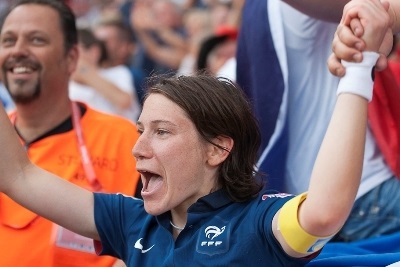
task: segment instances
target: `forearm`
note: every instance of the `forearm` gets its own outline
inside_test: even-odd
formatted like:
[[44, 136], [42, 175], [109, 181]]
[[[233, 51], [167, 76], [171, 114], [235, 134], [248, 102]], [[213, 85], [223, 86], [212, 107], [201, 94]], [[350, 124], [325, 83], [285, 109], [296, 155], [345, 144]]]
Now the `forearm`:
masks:
[[393, 31], [395, 34], [400, 33], [400, 1], [398, 0], [388, 0], [390, 4], [389, 13], [393, 22]]
[[176, 49], [180, 49], [184, 51], [188, 50], [187, 49], [187, 44], [185, 39], [180, 35], [176, 33], [171, 29], [169, 28], [164, 28], [166, 29], [161, 29], [158, 33], [165, 43], [169, 45], [169, 46], [176, 47]]
[[[364, 59], [361, 63], [343, 62], [348, 70], [346, 75], [340, 80], [337, 91], [338, 97], [333, 114], [314, 166], [310, 181], [308, 198], [301, 206], [299, 216], [301, 223], [306, 231], [316, 236], [328, 236], [339, 230], [347, 218], [353, 205], [360, 181], [362, 171], [367, 123], [367, 112], [368, 102], [372, 100], [373, 90], [373, 83], [371, 72], [379, 56], [377, 52], [363, 52]], [[368, 42], [370, 49], [374, 51], [380, 45], [373, 42], [380, 35], [370, 32], [367, 36], [374, 36]]]
[[31, 165], [31, 164], [24, 149], [22, 147], [19, 141], [16, 133], [2, 105], [0, 105], [0, 173], [0, 192], [7, 192], [11, 190], [13, 183], [18, 179], [22, 179], [24, 175], [24, 169]]
[[165, 65], [173, 69], [178, 69], [182, 60], [185, 55], [185, 51], [181, 49], [177, 49], [161, 46], [156, 43], [150, 35], [150, 33], [143, 30], [137, 32], [140, 39], [146, 51], [151, 58], [157, 62]]
[[97, 74], [92, 76], [88, 77], [86, 81], [88, 86], [89, 86], [95, 90], [110, 102], [116, 107], [121, 110], [128, 109], [132, 105], [133, 99], [133, 95], [121, 90], [118, 86]]
[[23, 176], [19, 179], [15, 181], [10, 191], [7, 192], [10, 198], [26, 208], [43, 217], [48, 219], [53, 222], [79, 234], [94, 239], [99, 239], [94, 220], [94, 202], [93, 193], [87, 190], [77, 186], [35, 165], [31, 164], [23, 170]]
[[[296, 9], [303, 13], [315, 18], [327, 21], [334, 22], [339, 22], [342, 15], [344, 5], [351, 0], [332, 0], [328, 1], [318, 0], [282, 0]], [[391, 0], [396, 1], [398, 0]]]
[[357, 95], [343, 94], [338, 97], [332, 118], [323, 142], [320, 149], [311, 177], [308, 195], [306, 200], [301, 207], [301, 212], [299, 217], [301, 224], [308, 233], [318, 236], [328, 236], [336, 232], [342, 226], [348, 215], [352, 207], [359, 186], [362, 169], [367, 119], [367, 100]]

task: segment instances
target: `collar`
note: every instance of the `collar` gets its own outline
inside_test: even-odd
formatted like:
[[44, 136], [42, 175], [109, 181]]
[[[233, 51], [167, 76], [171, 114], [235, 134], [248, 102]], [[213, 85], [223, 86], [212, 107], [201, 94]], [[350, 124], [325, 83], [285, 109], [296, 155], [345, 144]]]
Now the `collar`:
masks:
[[189, 213], [194, 212], [206, 212], [215, 210], [227, 205], [233, 202], [229, 197], [225, 189], [220, 189], [205, 196], [201, 198], [195, 203], [189, 207], [188, 211]]
[[[24, 142], [24, 147], [28, 148], [28, 147], [34, 143], [53, 135], [65, 133], [72, 130], [73, 129], [72, 118], [71, 116], [52, 129], [33, 140], [31, 142], [27, 143], [20, 134], [14, 123], [14, 127], [21, 140]], [[87, 109], [86, 105], [81, 103], [79, 103], [79, 107], [81, 115], [82, 118], [85, 113], [86, 113]], [[15, 120], [17, 114], [16, 112], [9, 115]]]
[[[225, 189], [220, 189], [205, 196], [200, 198], [197, 202], [191, 205], [188, 210], [188, 224], [193, 224], [192, 220], [195, 220], [198, 216], [194, 216], [191, 221], [190, 217], [190, 213], [195, 213], [199, 214], [200, 213], [204, 214], [205, 213], [214, 211], [229, 204], [233, 202], [229, 197]], [[166, 229], [170, 229], [172, 227], [168, 224], [171, 219], [170, 210], [156, 217], [157, 222], [161, 225]]]

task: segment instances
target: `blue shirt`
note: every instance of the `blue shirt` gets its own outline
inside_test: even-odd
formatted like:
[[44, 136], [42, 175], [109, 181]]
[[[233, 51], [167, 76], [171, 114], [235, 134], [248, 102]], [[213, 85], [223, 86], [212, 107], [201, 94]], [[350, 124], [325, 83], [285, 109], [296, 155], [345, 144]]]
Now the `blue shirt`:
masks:
[[266, 191], [253, 200], [241, 203], [231, 201], [224, 190], [219, 190], [200, 199], [188, 209], [187, 224], [176, 240], [173, 239], [169, 212], [156, 216], [148, 215], [144, 209], [143, 201], [138, 199], [121, 195], [95, 193], [95, 223], [100, 236], [102, 248], [99, 253], [103, 255], [111, 255], [122, 259], [129, 266], [190, 266], [239, 266], [304, 266], [311, 258], [296, 259], [288, 256], [274, 237], [271, 226], [274, 215], [291, 196], [284, 194], [276, 194], [270, 191]]

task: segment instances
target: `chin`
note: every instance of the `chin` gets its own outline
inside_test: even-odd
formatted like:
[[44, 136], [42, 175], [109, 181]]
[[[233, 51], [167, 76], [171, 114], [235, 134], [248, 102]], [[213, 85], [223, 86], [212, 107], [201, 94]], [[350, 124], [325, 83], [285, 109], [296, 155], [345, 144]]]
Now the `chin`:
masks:
[[166, 212], [159, 203], [159, 202], [152, 200], [154, 201], [146, 200], [144, 198], [144, 208], [147, 213], [154, 216], [157, 216], [165, 212]]

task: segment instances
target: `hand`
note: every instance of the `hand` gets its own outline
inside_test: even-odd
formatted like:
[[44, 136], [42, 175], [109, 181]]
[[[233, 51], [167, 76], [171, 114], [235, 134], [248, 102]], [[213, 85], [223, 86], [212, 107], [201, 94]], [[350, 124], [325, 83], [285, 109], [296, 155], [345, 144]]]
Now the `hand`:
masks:
[[71, 76], [71, 80], [81, 84], [88, 85], [90, 77], [93, 75], [97, 74], [97, 68], [82, 58], [80, 59], [79, 59], [77, 67], [73, 74]]
[[150, 6], [145, 2], [140, 2], [135, 3], [132, 8], [131, 11], [130, 22], [133, 29], [140, 31], [149, 31], [154, 30], [158, 27], [157, 24], [157, 20], [154, 16], [153, 12]]
[[376, 70], [381, 70], [387, 67], [387, 60], [386, 56], [390, 53], [393, 42], [392, 23], [391, 19], [388, 13], [389, 3], [381, 3], [377, 0], [353, 0], [346, 5], [344, 10], [342, 19], [335, 34], [332, 46], [333, 52], [328, 60], [328, 66], [331, 73], [337, 76], [342, 76], [346, 73], [344, 67], [341, 65], [340, 60], [359, 62], [363, 59], [361, 52], [365, 50], [376, 51], [381, 54], [376, 66]]

